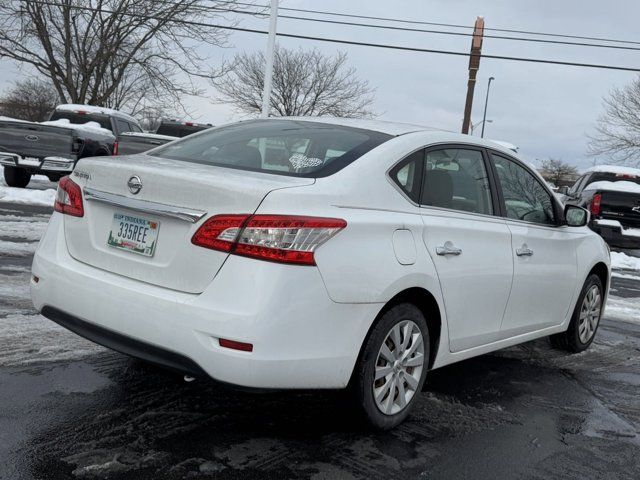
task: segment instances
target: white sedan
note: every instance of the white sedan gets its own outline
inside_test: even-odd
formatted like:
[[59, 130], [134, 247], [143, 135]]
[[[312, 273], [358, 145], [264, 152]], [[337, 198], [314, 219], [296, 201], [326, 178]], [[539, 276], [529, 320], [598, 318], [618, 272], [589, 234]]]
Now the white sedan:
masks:
[[380, 428], [392, 428], [406, 417], [430, 369], [549, 335], [553, 344], [576, 353], [592, 344], [605, 302], [609, 281], [609, 252], [603, 240], [587, 228], [588, 212], [576, 206], [562, 207], [542, 178], [511, 151], [491, 141], [404, 124], [336, 119], [283, 118], [241, 122], [208, 130], [139, 155], [81, 159], [72, 175], [60, 181], [54, 213], [33, 260], [31, 291], [35, 306], [44, 316], [99, 344], [186, 373], [246, 387], [284, 389], [351, 388], [369, 422]]

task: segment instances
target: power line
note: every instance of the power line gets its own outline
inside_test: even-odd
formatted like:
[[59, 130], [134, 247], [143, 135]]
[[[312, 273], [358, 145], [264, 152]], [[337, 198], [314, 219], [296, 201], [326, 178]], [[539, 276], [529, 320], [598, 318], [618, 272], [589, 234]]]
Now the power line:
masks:
[[[356, 18], [370, 20], [375, 20], [399, 23], [436, 26], [454, 28], [472, 29], [474, 27], [467, 25], [431, 22], [393, 18], [341, 13], [317, 10], [305, 9], [300, 9], [288, 7], [279, 7], [280, 10], [327, 15], [334, 16]], [[640, 45], [640, 41], [621, 40], [602, 37], [595, 37], [567, 34], [510, 29], [492, 28], [486, 27], [485, 30], [498, 32], [555, 37], [607, 42]], [[264, 7], [263, 5], [259, 5], [241, 2], [224, 2], [227, 3], [235, 3], [241, 5], [259, 7]]]
[[[405, 27], [400, 27], [334, 20], [277, 14], [279, 18], [342, 25], [400, 31], [456, 36], [473, 37], [473, 33], [433, 30]], [[574, 42], [568, 41], [541, 39], [485, 34], [483, 38], [489, 38], [503, 40], [562, 45], [589, 47], [625, 50], [640, 51], [640, 47], [635, 47], [619, 45], [607, 45], [595, 43]], [[260, 12], [253, 12], [245, 10], [223, 9], [212, 7], [214, 10], [256, 16], [263, 14]]]
[[[470, 53], [464, 52], [422, 48], [354, 41], [350, 40], [303, 35], [278, 32], [279, 37], [292, 38], [331, 43], [396, 50], [469, 57]], [[572, 62], [548, 59], [482, 54], [482, 58], [511, 61], [568, 66], [636, 72], [640, 72], [640, 68], [602, 64], [596, 64], [577, 62]], [[70, 8], [80, 10], [113, 14], [117, 13], [136, 18], [167, 20], [167, 18], [159, 15], [145, 15], [141, 14], [116, 12], [112, 10], [74, 5], [66, 5], [44, 0], [28, 0], [30, 3]], [[171, 22], [234, 31], [266, 35], [268, 31], [233, 26], [221, 25], [172, 18]], [[23, 2], [27, 0], [18, 0]]]

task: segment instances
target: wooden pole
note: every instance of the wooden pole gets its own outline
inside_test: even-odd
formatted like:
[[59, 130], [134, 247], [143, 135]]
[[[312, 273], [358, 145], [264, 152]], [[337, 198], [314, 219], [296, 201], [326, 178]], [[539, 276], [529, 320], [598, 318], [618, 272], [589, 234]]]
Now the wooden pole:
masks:
[[481, 52], [483, 40], [484, 26], [484, 21], [483, 17], [477, 17], [475, 22], [472, 40], [469, 64], [469, 71], [467, 91], [462, 129], [462, 134], [469, 134], [474, 92], [477, 74], [480, 64]]

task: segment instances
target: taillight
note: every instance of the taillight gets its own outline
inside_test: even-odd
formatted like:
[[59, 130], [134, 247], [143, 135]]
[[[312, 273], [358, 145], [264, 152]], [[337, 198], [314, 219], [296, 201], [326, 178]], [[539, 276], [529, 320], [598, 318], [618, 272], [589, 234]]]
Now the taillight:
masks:
[[58, 184], [54, 206], [55, 211], [68, 215], [79, 217], [83, 217], [84, 212], [81, 188], [67, 176], [61, 178]]
[[601, 210], [601, 194], [595, 194], [592, 199], [590, 205], [590, 211], [593, 216], [596, 216], [600, 214]]
[[115, 143], [114, 141], [113, 152], [113, 156], [118, 155], [119, 145], [117, 140]]
[[299, 216], [277, 215], [220, 215], [211, 218], [204, 223], [193, 236], [192, 243], [199, 246], [243, 256], [283, 263], [303, 265], [315, 265], [314, 251], [348, 224], [342, 219]]

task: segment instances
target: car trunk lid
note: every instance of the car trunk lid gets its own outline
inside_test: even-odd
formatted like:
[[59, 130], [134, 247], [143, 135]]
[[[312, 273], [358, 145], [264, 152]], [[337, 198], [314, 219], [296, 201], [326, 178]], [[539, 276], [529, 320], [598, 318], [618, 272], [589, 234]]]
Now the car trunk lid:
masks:
[[[266, 195], [273, 190], [313, 184], [313, 179], [292, 177], [203, 165], [145, 155], [133, 155], [124, 157], [87, 158], [80, 161], [72, 177], [84, 190], [84, 218], [65, 216], [65, 237], [70, 254], [79, 261], [107, 271], [152, 284], [184, 292], [199, 293], [211, 282], [227, 257], [227, 253], [198, 247], [191, 243], [191, 238], [206, 218], [221, 214], [254, 213]], [[150, 227], [155, 224], [157, 230], [152, 252], [137, 253], [108, 244], [118, 233], [121, 218], [144, 222]], [[134, 189], [138, 179], [142, 186], [137, 194], [133, 194], [128, 184], [132, 182]]]

